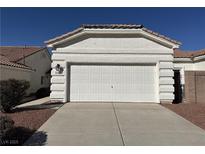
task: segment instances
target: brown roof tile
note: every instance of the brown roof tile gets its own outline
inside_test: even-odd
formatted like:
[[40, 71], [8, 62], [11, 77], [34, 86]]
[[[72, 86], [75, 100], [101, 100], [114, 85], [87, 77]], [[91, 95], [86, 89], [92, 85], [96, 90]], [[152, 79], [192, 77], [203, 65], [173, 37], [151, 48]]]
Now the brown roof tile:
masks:
[[47, 44], [49, 44], [54, 43], [58, 41], [62, 40], [75, 34], [80, 32], [84, 29], [142, 29], [144, 31], [156, 36], [164, 39], [173, 43], [178, 44], [180, 45], [181, 43], [175, 40], [169, 38], [165, 36], [158, 33], [152, 31], [146, 28], [142, 25], [134, 24], [83, 24], [81, 27], [75, 30], [62, 35], [55, 38], [51, 39], [47, 41], [44, 42]]
[[80, 27], [87, 29], [136, 29], [143, 28], [143, 25], [133, 24], [84, 24]]
[[0, 49], [0, 54], [3, 55], [9, 59], [9, 61], [16, 62], [20, 60], [24, 57], [26, 57], [34, 53], [39, 51], [40, 50], [44, 48], [45, 47], [34, 47], [36, 46], [32, 47], [30, 46], [26, 47], [10, 46], [1, 46]]
[[31, 68], [27, 66], [22, 64], [16, 63], [9, 61], [9, 59], [3, 55], [0, 55], [0, 65], [4, 65], [12, 67], [16, 67], [19, 68], [33, 70]]
[[194, 51], [183, 51], [179, 49], [174, 49], [174, 57], [177, 58], [193, 58], [198, 56], [205, 55], [205, 49]]

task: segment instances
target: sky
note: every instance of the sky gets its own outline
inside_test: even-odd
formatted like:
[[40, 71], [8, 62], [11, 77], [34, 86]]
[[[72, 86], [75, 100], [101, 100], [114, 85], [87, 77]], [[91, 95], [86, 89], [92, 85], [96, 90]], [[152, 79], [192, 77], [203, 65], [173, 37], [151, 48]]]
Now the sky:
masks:
[[44, 41], [45, 41], [78, 28], [82, 24], [142, 24], [147, 28], [176, 40], [182, 42], [181, 49], [186, 50], [194, 50], [205, 49], [205, 8], [155, 8], [115, 8], [111, 7], [109, 8], [72, 8], [66, 7], [68, 8], [0, 8], [0, 40], [1, 46], [45, 46]]

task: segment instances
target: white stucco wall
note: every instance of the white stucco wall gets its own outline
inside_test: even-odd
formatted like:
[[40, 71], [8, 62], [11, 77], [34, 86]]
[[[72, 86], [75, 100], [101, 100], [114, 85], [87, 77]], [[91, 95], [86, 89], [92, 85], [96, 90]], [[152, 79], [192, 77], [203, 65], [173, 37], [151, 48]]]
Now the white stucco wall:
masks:
[[184, 70], [194, 70], [194, 64], [192, 62], [186, 63], [188, 62], [181, 63], [183, 62], [177, 63], [179, 62], [175, 63], [174, 61], [174, 68], [182, 68]]
[[[30, 90], [33, 94], [34, 93], [39, 89], [43, 87], [49, 87], [50, 85], [50, 78], [45, 79], [45, 80], [44, 84], [41, 84], [41, 76], [45, 76], [47, 74], [45, 74], [51, 67], [51, 60], [46, 50], [47, 49], [44, 49], [29, 56], [25, 58], [25, 64], [33, 69], [35, 69], [34, 70], [31, 75], [31, 80], [30, 82], [31, 86]], [[23, 63], [24, 63], [24, 60], [21, 60], [18, 62]]]
[[158, 95], [159, 101], [172, 101], [174, 98], [173, 92], [174, 90], [173, 86], [174, 82], [173, 77], [173, 49], [163, 46], [158, 43], [152, 41], [142, 37], [129, 37], [127, 38], [123, 35], [116, 38], [103, 37], [101, 38], [96, 37], [90, 38], [83, 40], [76, 40], [75, 42], [71, 42], [67, 43], [64, 47], [60, 47], [53, 51], [52, 60], [52, 68], [56, 67], [56, 64], [60, 64], [64, 69], [63, 73], [61, 74], [56, 73], [55, 69], [52, 69], [51, 75], [52, 75], [51, 82], [52, 82], [51, 89], [52, 91], [50, 96], [52, 100], [56, 100], [67, 101], [67, 87], [66, 82], [67, 66], [66, 68], [67, 63], [119, 63], [123, 64], [127, 63], [140, 64], [151, 63], [156, 64], [157, 70], [156, 74], [158, 77], [158, 83], [155, 88], [158, 89]]
[[[32, 71], [19, 68], [12, 67], [3, 65], [0, 65], [0, 80], [16, 79], [19, 80], [25, 80], [30, 82], [31, 80], [31, 75]], [[26, 92], [29, 94], [31, 92], [30, 89]]]
[[196, 62], [194, 64], [194, 70], [199, 71], [205, 71], [205, 59], [204, 61]]
[[174, 67], [177, 68], [181, 68], [185, 71], [205, 71], [205, 60], [203, 61], [189, 62], [174, 62]]
[[[124, 49], [128, 50], [129, 49], [143, 49], [143, 50], [148, 48], [149, 49], [159, 49], [163, 50], [164, 49], [166, 50], [167, 48], [152, 41], [142, 37], [138, 36], [135, 37], [137, 38], [130, 37], [128, 36], [123, 38], [119, 36], [120, 37], [107, 38], [97, 37], [85, 38], [83, 39], [79, 42], [72, 42], [68, 45], [70, 46], [65, 47], [65, 49], [71, 48], [94, 49], [103, 49], [112, 48], [121, 50]], [[108, 35], [107, 37], [112, 37], [112, 35]]]

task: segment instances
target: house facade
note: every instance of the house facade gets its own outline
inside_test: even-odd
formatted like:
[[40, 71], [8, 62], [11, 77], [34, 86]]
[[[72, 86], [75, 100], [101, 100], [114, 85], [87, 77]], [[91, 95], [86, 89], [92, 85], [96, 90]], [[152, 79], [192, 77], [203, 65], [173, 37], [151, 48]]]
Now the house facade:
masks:
[[[52, 40], [46, 42], [49, 46], [53, 47], [52, 63], [51, 82], [52, 82], [51, 89], [52, 91], [50, 96], [52, 100], [60, 100], [65, 102], [70, 101], [89, 101], [108, 102], [112, 101], [119, 102], [154, 102], [158, 103], [163, 102], [171, 102], [174, 98], [174, 90], [173, 86], [174, 82], [173, 77], [173, 48], [178, 48], [180, 43], [155, 33], [147, 29], [140, 25], [85, 25], [80, 28], [72, 32]], [[58, 64], [62, 67], [63, 71], [59, 73], [55, 68]]]
[[[175, 55], [174, 49], [178, 49], [181, 43], [150, 30], [140, 25], [82, 25], [81, 27], [73, 31], [45, 42], [47, 46], [53, 48], [52, 55], [51, 88], [51, 92], [50, 96], [51, 100], [55, 100], [64, 102], [73, 101], [90, 102], [88, 101], [99, 102], [134, 102], [157, 103], [172, 103], [175, 99], [179, 100], [178, 95], [183, 95], [184, 76], [183, 75], [184, 72], [183, 68]], [[194, 64], [194, 67], [202, 67]], [[175, 64], [177, 60], [179, 63]], [[179, 74], [176, 73], [178, 69]]]
[[50, 55], [46, 47], [0, 47], [0, 51], [1, 58], [0, 69], [1, 73], [0, 80], [5, 80], [14, 78], [15, 79], [21, 79], [26, 80], [30, 82], [30, 87], [28, 91], [27, 90], [27, 94], [34, 93], [39, 89], [45, 87], [49, 87], [50, 85], [50, 76], [51, 60]]

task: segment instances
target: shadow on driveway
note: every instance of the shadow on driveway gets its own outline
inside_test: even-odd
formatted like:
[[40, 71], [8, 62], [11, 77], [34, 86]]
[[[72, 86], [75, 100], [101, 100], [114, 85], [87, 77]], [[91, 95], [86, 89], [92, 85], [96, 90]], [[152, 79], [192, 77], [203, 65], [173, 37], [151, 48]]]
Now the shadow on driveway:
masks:
[[45, 144], [47, 140], [47, 133], [43, 131], [39, 131], [35, 132], [32, 136], [32, 138], [29, 138], [24, 144], [24, 146], [41, 146], [45, 145]]

